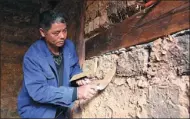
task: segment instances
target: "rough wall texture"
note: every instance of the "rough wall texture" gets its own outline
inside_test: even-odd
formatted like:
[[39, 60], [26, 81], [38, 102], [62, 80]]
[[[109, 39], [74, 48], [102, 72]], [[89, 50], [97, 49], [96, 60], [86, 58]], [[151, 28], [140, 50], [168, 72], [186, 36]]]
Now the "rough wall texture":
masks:
[[[98, 96], [87, 105], [82, 107], [82, 117], [161, 117], [188, 117], [189, 99], [188, 100], [189, 92], [189, 79], [188, 75], [189, 67], [189, 44], [189, 35], [179, 34], [171, 41], [169, 38], [159, 39], [152, 43], [128, 48], [130, 49], [125, 49], [91, 59], [92, 60], [87, 60], [85, 65], [84, 70], [89, 70], [94, 62], [97, 62], [99, 67], [96, 72], [96, 76], [100, 79], [104, 77], [111, 65], [117, 65], [117, 72], [113, 80], [107, 88]], [[1, 117], [4, 118], [18, 117], [16, 109], [16, 97], [21, 86], [22, 76], [22, 59], [25, 52], [32, 43], [39, 37], [38, 30], [36, 27], [38, 20], [39, 11], [43, 11], [47, 9], [51, 9], [55, 7], [48, 4], [47, 0], [0, 0], [0, 17], [1, 25], [0, 23], [1, 51], [0, 53], [1, 57]], [[135, 7], [128, 7], [134, 5], [134, 1], [123, 1], [119, 2], [115, 1], [103, 1], [88, 1], [87, 6], [87, 13], [85, 24], [85, 33], [90, 36], [93, 35], [98, 28], [104, 30], [113, 24], [121, 22], [124, 18], [130, 16], [139, 10], [133, 8]], [[65, 7], [60, 4], [61, 9], [70, 9], [70, 7]], [[40, 9], [39, 3], [43, 7]], [[116, 6], [119, 9], [115, 9]]]
[[85, 20], [85, 27], [84, 31], [86, 39], [89, 39], [89, 35], [91, 37], [98, 34], [99, 33], [103, 30], [105, 30], [107, 29], [116, 23], [118, 23], [122, 22], [125, 18], [129, 17], [139, 11], [140, 11], [141, 7], [137, 7], [135, 0], [131, 0], [121, 1], [114, 0], [108, 1], [110, 0], [104, 0], [96, 1], [88, 0], [86, 5]]
[[84, 71], [92, 70], [93, 63], [98, 63], [98, 67], [96, 71], [96, 76], [101, 80], [105, 75], [109, 68], [110, 69], [111, 65], [117, 65], [117, 71], [112, 81], [104, 91], [100, 93], [92, 100], [87, 104], [81, 106], [82, 110], [81, 117], [84, 118], [99, 118], [104, 117], [111, 118], [121, 118], [119, 117], [126, 118], [137, 117], [141, 118], [146, 117], [155, 118], [159, 118], [163, 117], [168, 118], [189, 118], [189, 95], [190, 97], [189, 88], [189, 75], [190, 71], [189, 62], [189, 44], [190, 30], [185, 32], [180, 32], [168, 37], [160, 38], [148, 44], [140, 45], [131, 47], [127, 49], [121, 49], [120, 51], [116, 51], [99, 56], [86, 61], [83, 67]]
[[38, 30], [34, 28], [28, 27], [27, 26], [20, 28], [17, 26], [11, 26], [7, 25], [3, 24], [5, 25], [1, 25], [1, 52], [1, 116], [2, 118], [9, 117], [17, 117], [16, 106], [16, 98], [19, 90], [21, 86], [22, 76], [22, 61], [24, 54], [34, 39], [36, 39], [38, 35]]
[[[16, 98], [19, 90], [21, 86], [22, 74], [22, 59], [25, 53], [32, 41], [38, 36], [38, 32], [37, 29], [29, 27], [24, 27], [20, 28], [17, 26], [1, 25], [1, 52], [1, 117], [13, 117], [17, 116], [16, 107]], [[32, 35], [36, 33], [36, 36]]]
[[[17, 110], [16, 111], [17, 101], [17, 96], [22, 84], [22, 79], [23, 75], [22, 68], [22, 62], [24, 54], [32, 43], [40, 37], [39, 30], [38, 32], [39, 13], [43, 11], [53, 9], [55, 8], [55, 4], [59, 4], [57, 3], [61, 0], [53, 0], [55, 1], [47, 0], [11, 0], [0, 0], [0, 51], [1, 75], [0, 73], [1, 79], [1, 117], [4, 118], [14, 118], [18, 117]], [[69, 3], [70, 7], [72, 3], [68, 1], [67, 1], [63, 3]], [[61, 9], [66, 8], [66, 7], [62, 6], [63, 8]], [[66, 11], [67, 10], [69, 9], [67, 5], [67, 7]], [[71, 17], [75, 16], [77, 15], [71, 15], [73, 16]], [[71, 10], [68, 12], [71, 13]]]
[[0, 18], [1, 16], [0, 23], [0, 39], [1, 37], [0, 44], [0, 48], [1, 72], [0, 77], [1, 75], [1, 118], [9, 118], [14, 117], [14, 118], [18, 117], [17, 111], [16, 109], [17, 101], [17, 97], [19, 90], [21, 86], [22, 76], [22, 59], [24, 54], [28, 48], [31, 44], [33, 42], [38, 38], [39, 38], [39, 35], [37, 27], [38, 17], [39, 12], [36, 13], [36, 11], [39, 11], [39, 6], [37, 0], [30, 1], [26, 2], [21, 0], [16, 1], [6, 0], [1, 0], [0, 3], [1, 3], [0, 8]]

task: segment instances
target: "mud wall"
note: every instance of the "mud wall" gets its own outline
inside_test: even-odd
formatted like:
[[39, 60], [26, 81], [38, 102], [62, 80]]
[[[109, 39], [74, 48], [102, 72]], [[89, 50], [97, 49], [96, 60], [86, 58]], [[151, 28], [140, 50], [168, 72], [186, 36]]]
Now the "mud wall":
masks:
[[113, 79], [106, 89], [98, 94], [98, 95], [87, 104], [81, 106], [82, 111], [80, 117], [85, 118], [137, 118], [135, 117], [142, 118], [148, 117], [151, 118], [189, 118], [189, 95], [190, 97], [189, 88], [189, 75], [190, 71], [189, 64], [189, 42], [190, 31], [186, 30], [166, 37], [160, 38], [150, 43], [121, 49], [117, 51], [113, 51], [102, 55], [101, 56], [97, 56], [85, 61], [83, 69], [84, 71], [88, 71], [93, 70], [93, 65], [97, 62], [96, 76], [99, 80], [103, 79], [108, 72], [112, 65], [117, 65], [117, 70]]
[[1, 37], [0, 44], [0, 61], [1, 75], [0, 73], [1, 81], [1, 118], [9, 118], [14, 117], [14, 118], [18, 117], [17, 110], [16, 111], [17, 97], [18, 93], [21, 86], [22, 76], [22, 62], [24, 54], [28, 48], [39, 36], [38, 29], [37, 29], [39, 9], [38, 1], [36, 0], [26, 2], [21, 0], [16, 1], [6, 0], [1, 0], [0, 3], [0, 39]]
[[[66, 16], [70, 15], [72, 21], [76, 16], [78, 12], [75, 13], [77, 5], [79, 4], [73, 3], [76, 0], [68, 1], [63, 1], [59, 4], [60, 0], [22, 0], [0, 0], [0, 39], [1, 37], [0, 44], [0, 61], [1, 75], [0, 73], [1, 79], [1, 118], [18, 118], [17, 109], [16, 111], [18, 93], [21, 87], [22, 79], [23, 78], [22, 65], [23, 56], [31, 44], [41, 37], [38, 30], [39, 14], [44, 11], [53, 9], [55, 10], [57, 9], [68, 14]], [[68, 35], [69, 38], [72, 38], [71, 35], [75, 36], [70, 28], [72, 24], [69, 24]]]
[[92, 37], [109, 28], [117, 23], [119, 23], [123, 21], [125, 19], [131, 16], [141, 10], [141, 8], [137, 6], [137, 5], [135, 1], [137, 0], [127, 0], [123, 1], [111, 0], [112, 1], [106, 0], [101, 0], [97, 1], [91, 0], [87, 0], [86, 6], [85, 17], [85, 30], [84, 28], [85, 39], [87, 40]]
[[17, 103], [16, 99], [19, 90], [21, 86], [22, 76], [22, 61], [24, 54], [32, 41], [36, 36], [32, 35], [37, 33], [37, 31], [33, 28], [25, 26], [21, 28], [17, 26], [10, 26], [6, 24], [3, 25], [1, 25], [1, 45], [0, 43], [1, 51], [1, 117], [17, 117], [16, 105]]
[[[76, 17], [80, 13], [76, 12], [79, 5], [80, 1], [74, 0], [70, 1], [52, 0], [14, 0], [0, 0], [0, 39], [1, 37], [0, 44], [0, 54], [1, 58], [0, 62], [1, 74], [0, 73], [1, 79], [1, 118], [18, 118], [17, 109], [16, 111], [18, 93], [21, 87], [22, 80], [23, 76], [22, 67], [22, 63], [23, 57], [30, 45], [40, 38], [40, 35], [38, 30], [39, 14], [44, 11], [54, 9], [65, 13], [67, 18], [72, 21], [77, 18]], [[68, 21], [69, 22], [68, 31], [68, 37], [72, 39], [75, 35], [75, 30], [71, 31], [76, 27], [72, 28], [72, 24]]]
[[[151, 43], [128, 48], [110, 52], [101, 56], [98, 56], [86, 61], [83, 71], [90, 70], [92, 64], [96, 61], [99, 67], [96, 72], [96, 76], [100, 79], [103, 79], [110, 65], [117, 65], [117, 71], [113, 80], [105, 91], [104, 91], [87, 105], [82, 107], [82, 112], [79, 116], [86, 117], [164, 117], [188, 117], [189, 99], [187, 98], [189, 95], [189, 79], [188, 75], [189, 69], [189, 53], [189, 32], [171, 35], [174, 37], [173, 41], [168, 37], [159, 39]], [[21, 86], [22, 76], [22, 59], [24, 54], [28, 48], [39, 36], [37, 27], [38, 21], [38, 14], [42, 11], [55, 8], [61, 11], [65, 11], [73, 8], [73, 4], [69, 3], [67, 4], [63, 1], [64, 4], [59, 3], [57, 7], [51, 5], [45, 0], [28, 0], [27, 2], [24, 0], [0, 0], [0, 11], [0, 35], [1, 75], [1, 118], [19, 117], [16, 110], [16, 100], [18, 92]], [[121, 1], [92, 1], [88, 0], [87, 2], [85, 26], [85, 40], [107, 29], [113, 25], [132, 15], [141, 9], [135, 5], [135, 0]], [[69, 15], [78, 14], [70, 10]], [[76, 34], [72, 33], [68, 36], [70, 37]], [[64, 7], [65, 4], [68, 7]]]
[[[81, 110], [78, 110], [78, 113], [74, 113], [74, 117], [91, 118], [134, 118], [138, 117], [141, 118], [145, 117], [154, 118], [168, 117], [179, 118], [188, 118], [190, 110], [189, 101], [190, 94], [189, 83], [190, 68], [189, 65], [189, 42], [190, 30], [186, 30], [157, 39], [155, 41], [145, 44], [120, 49], [116, 51], [111, 51], [100, 56], [95, 56], [85, 61], [83, 68], [84, 71], [90, 71], [94, 70], [94, 64], [97, 64], [98, 68], [96, 70], [96, 76], [99, 80], [103, 79], [109, 70], [114, 65], [116, 64], [117, 70], [113, 79], [106, 89], [98, 94], [98, 95], [87, 104], [80, 106]], [[135, 4], [135, 1], [87, 1], [85, 25], [85, 40], [89, 40], [100, 32], [105, 30], [111, 27], [115, 24], [122, 22], [122, 20], [127, 18], [141, 10], [139, 6]]]

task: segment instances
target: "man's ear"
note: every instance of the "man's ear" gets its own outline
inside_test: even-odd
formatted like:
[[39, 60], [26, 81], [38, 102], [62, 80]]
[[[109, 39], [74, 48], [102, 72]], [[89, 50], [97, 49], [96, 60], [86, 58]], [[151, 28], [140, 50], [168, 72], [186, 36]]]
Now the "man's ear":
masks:
[[39, 28], [40, 33], [42, 37], [45, 37], [45, 30], [41, 28]]

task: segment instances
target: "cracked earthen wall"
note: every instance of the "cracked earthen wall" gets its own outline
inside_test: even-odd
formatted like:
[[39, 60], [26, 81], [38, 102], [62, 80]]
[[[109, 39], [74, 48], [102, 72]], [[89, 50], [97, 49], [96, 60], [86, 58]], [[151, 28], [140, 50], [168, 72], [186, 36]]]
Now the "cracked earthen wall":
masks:
[[7, 118], [14, 117], [14, 118], [18, 117], [16, 106], [17, 104], [17, 96], [21, 86], [22, 78], [22, 62], [24, 54], [27, 50], [29, 46], [38, 36], [38, 30], [34, 27], [25, 25], [21, 27], [17, 25], [11, 26], [9, 24], [3, 23], [5, 24], [1, 24], [1, 40], [0, 44], [1, 50], [0, 52], [1, 56], [1, 83], [1, 117], [3, 118]]
[[[38, 38], [39, 38], [39, 32], [37, 28], [38, 20], [38, 13], [32, 14], [33, 10], [34, 12], [40, 9], [36, 5], [35, 1], [37, 2], [37, 0], [32, 1], [33, 3], [30, 3], [30, 1], [26, 2], [18, 1], [5, 0], [1, 0], [0, 5], [0, 38], [0, 64], [1, 72], [0, 76], [1, 80], [1, 118], [18, 118], [17, 109], [17, 96], [22, 84], [22, 62], [24, 54], [27, 50], [30, 45]], [[32, 5], [34, 4], [34, 8]]]
[[[17, 107], [17, 97], [22, 84], [23, 73], [22, 70], [22, 63], [23, 57], [30, 45], [40, 38], [38, 27], [39, 17], [39, 13], [43, 11], [53, 9], [53, 5], [48, 2], [49, 0], [12, 0], [0, 0], [0, 56], [0, 64], [1, 72], [0, 76], [1, 80], [1, 118], [18, 118]], [[63, 11], [67, 11], [71, 18], [80, 12], [73, 13], [77, 5], [73, 3], [72, 1], [62, 1], [69, 4], [58, 4], [62, 7], [60, 9], [58, 5], [58, 9]], [[68, 37], [70, 38], [70, 34], [74, 35], [72, 31], [68, 28]], [[68, 7], [72, 5], [72, 9]], [[56, 2], [56, 0], [53, 1]]]
[[[117, 64], [117, 72], [114, 78], [106, 90], [104, 91], [96, 98], [86, 106], [82, 108], [83, 111], [80, 116], [85, 117], [134, 117], [136, 116], [143, 117], [143, 115], [151, 117], [157, 117], [162, 116], [166, 117], [171, 115], [175, 116], [188, 117], [189, 98], [189, 78], [186, 71], [189, 69], [189, 61], [188, 57], [189, 47], [189, 31], [185, 34], [179, 34], [173, 42], [168, 42], [168, 40], [160, 39], [156, 40], [158, 45], [153, 46], [154, 42], [149, 44], [141, 45], [127, 49], [122, 49], [119, 51], [115, 51], [106, 55], [96, 57], [86, 61], [84, 68], [85, 71], [90, 69], [90, 65], [97, 61], [99, 66], [97, 70], [97, 76], [100, 80], [103, 78], [107, 69], [109, 69], [110, 65]], [[25, 52], [28, 48], [39, 36], [38, 30], [36, 29], [38, 20], [37, 12], [32, 17], [31, 13], [39, 11], [40, 7], [29, 3], [27, 5], [19, 4], [15, 4], [19, 1], [9, 0], [10, 1], [3, 0], [13, 5], [13, 9], [7, 8], [3, 5], [0, 6], [1, 10], [0, 14], [1, 48], [1, 118], [19, 117], [16, 110], [16, 97], [21, 86], [22, 74], [22, 58]], [[85, 35], [95, 35], [92, 32], [101, 27], [103, 31], [115, 23], [122, 22], [123, 19], [138, 11], [129, 7], [134, 5], [134, 0], [130, 0], [128, 1], [88, 1], [86, 15], [85, 27]], [[166, 44], [178, 44], [172, 47], [159, 45], [160, 44]], [[50, 9], [43, 3], [47, 0], [42, 0], [44, 9]], [[119, 6], [123, 9], [114, 9]], [[19, 9], [15, 9], [17, 5], [20, 6]], [[163, 50], [164, 46], [169, 49]], [[38, 4], [38, 0], [32, 0], [32, 2], [37, 1]], [[169, 51], [172, 48], [174, 52]]]
[[[189, 83], [190, 68], [189, 65], [189, 44], [190, 30], [186, 30], [165, 37], [159, 38], [149, 43], [120, 49], [117, 51], [111, 51], [100, 56], [95, 56], [85, 61], [83, 68], [84, 71], [91, 71], [95, 68], [93, 67], [96, 62], [98, 67], [96, 70], [96, 77], [101, 80], [108, 72], [112, 65], [116, 65], [117, 69], [114, 77], [111, 82], [105, 90], [101, 92], [87, 104], [81, 105], [81, 109], [78, 113], [74, 113], [74, 117], [91, 118], [126, 118], [137, 117], [141, 118], [145, 117], [154, 118], [168, 117], [179, 118], [188, 118], [190, 110], [189, 101], [190, 94]], [[93, 32], [94, 32], [99, 28], [108, 28], [113, 25], [114, 16], [119, 17], [118, 14], [119, 9], [126, 10], [126, 15], [130, 16], [130, 13], [134, 13], [138, 11], [137, 9], [130, 12], [130, 6], [135, 5], [133, 1], [111, 1], [107, 1], [103, 2], [99, 1], [88, 1], [87, 4], [85, 26], [85, 36], [87, 40], [94, 36]], [[118, 22], [123, 22], [121, 18]], [[122, 2], [127, 2], [127, 8], [125, 3]], [[98, 19], [102, 19], [100, 23]], [[95, 13], [100, 13], [99, 16]]]
[[87, 104], [81, 106], [82, 111], [79, 117], [86, 118], [126, 118], [137, 117], [141, 118], [145, 117], [154, 118], [189, 118], [189, 95], [190, 97], [189, 88], [189, 69], [189, 42], [190, 30], [186, 30], [166, 37], [160, 38], [150, 43], [136, 46], [133, 46], [126, 49], [124, 48], [117, 51], [113, 51], [109, 53], [94, 57], [90, 59], [85, 61], [83, 69], [84, 71], [88, 71], [92, 70], [94, 64], [97, 63], [96, 76], [99, 80], [103, 79], [108, 72], [112, 65], [117, 65], [117, 70], [114, 77], [111, 82], [105, 90], [101, 92]]
[[141, 8], [137, 6], [135, 2], [137, 0], [128, 0], [122, 1], [114, 0], [108, 1], [110, 0], [87, 0], [86, 8], [85, 13], [85, 25], [84, 32], [86, 40], [87, 40], [91, 37], [92, 37], [109, 28], [115, 24], [118, 23], [122, 22], [124, 19], [129, 17], [138, 12]]

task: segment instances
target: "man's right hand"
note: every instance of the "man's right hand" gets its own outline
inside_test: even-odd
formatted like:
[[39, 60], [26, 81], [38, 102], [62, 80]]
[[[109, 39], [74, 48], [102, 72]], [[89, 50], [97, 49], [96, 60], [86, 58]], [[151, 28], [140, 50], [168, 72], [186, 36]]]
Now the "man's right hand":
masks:
[[87, 85], [83, 85], [77, 88], [77, 95], [79, 100], [82, 99], [87, 100], [85, 99], [90, 99], [96, 94], [97, 90], [96, 89], [96, 85], [88, 84]]
[[88, 78], [82, 78], [84, 79], [77, 80], [76, 83], [78, 86], [86, 85], [87, 84], [91, 83], [91, 80]]

